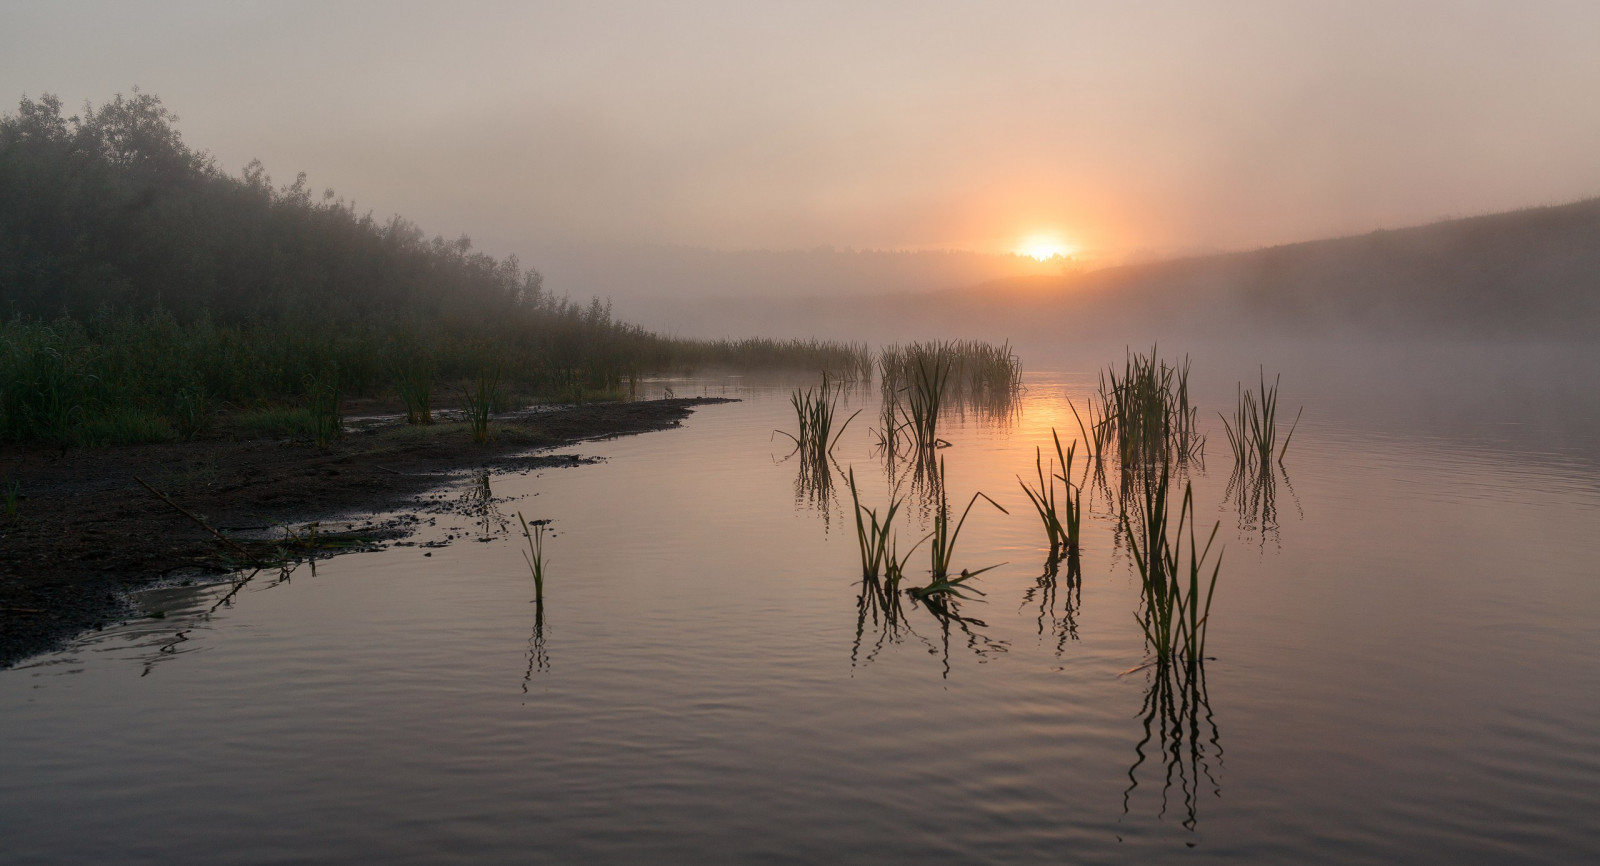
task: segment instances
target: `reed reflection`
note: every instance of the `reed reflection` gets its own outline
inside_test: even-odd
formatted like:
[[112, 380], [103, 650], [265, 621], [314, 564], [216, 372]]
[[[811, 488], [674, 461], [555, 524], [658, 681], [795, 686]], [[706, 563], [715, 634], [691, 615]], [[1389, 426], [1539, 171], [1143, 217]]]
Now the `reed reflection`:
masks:
[[550, 660], [546, 640], [544, 604], [542, 599], [535, 599], [535, 614], [533, 630], [528, 642], [528, 657], [526, 669], [522, 684], [522, 692], [527, 695], [532, 678], [536, 673], [547, 673], [550, 669]]
[[[1053, 555], [1046, 560], [1043, 570], [1035, 585], [1024, 592], [1023, 607], [1038, 603], [1037, 632], [1042, 638], [1048, 631], [1055, 639], [1055, 652], [1057, 656], [1063, 655], [1067, 642], [1079, 640], [1076, 616], [1081, 606], [1082, 577], [1080, 560], [1076, 551], [1063, 555]], [[1067, 565], [1065, 576], [1061, 574], [1063, 564]], [[1057, 599], [1062, 603], [1057, 613]]]
[[1008, 651], [1009, 643], [989, 637], [984, 631], [989, 625], [982, 620], [964, 615], [960, 612], [961, 602], [948, 596], [930, 596], [919, 598], [912, 594], [913, 603], [921, 605], [932, 615], [940, 630], [940, 641], [935, 645], [923, 638], [933, 652], [939, 655], [942, 663], [942, 678], [948, 679], [951, 673], [950, 654], [952, 629], [961, 633], [965, 638], [965, 644], [977, 657], [984, 658]]
[[1140, 714], [1144, 736], [1135, 746], [1135, 759], [1128, 771], [1129, 784], [1123, 796], [1123, 816], [1130, 814], [1134, 796], [1140, 785], [1140, 769], [1156, 753], [1162, 757], [1159, 818], [1165, 818], [1175, 791], [1182, 811], [1181, 825], [1192, 831], [1198, 827], [1200, 801], [1207, 793], [1220, 800], [1221, 786], [1217, 776], [1224, 760], [1219, 731], [1208, 697], [1204, 658], [1193, 662], [1160, 662], [1143, 667], [1147, 682]]
[[[831, 516], [838, 503], [834, 471], [842, 471], [830, 457], [821, 461], [798, 460], [794, 484], [794, 499], [796, 508], [808, 508], [819, 514], [823, 520], [825, 533], [831, 526]], [[795, 458], [799, 449], [776, 461], [781, 464]]]
[[479, 541], [489, 541], [496, 535], [505, 533], [509, 527], [509, 518], [501, 512], [492, 489], [491, 478], [492, 472], [486, 468], [475, 471], [471, 481], [458, 499], [458, 506], [462, 512], [474, 518], [479, 525]]
[[1240, 538], [1258, 538], [1263, 549], [1268, 542], [1281, 547], [1278, 494], [1280, 483], [1288, 493], [1298, 515], [1303, 519], [1304, 513], [1285, 467], [1269, 463], [1248, 465], [1236, 464], [1224, 491], [1224, 507], [1231, 506], [1237, 514]]

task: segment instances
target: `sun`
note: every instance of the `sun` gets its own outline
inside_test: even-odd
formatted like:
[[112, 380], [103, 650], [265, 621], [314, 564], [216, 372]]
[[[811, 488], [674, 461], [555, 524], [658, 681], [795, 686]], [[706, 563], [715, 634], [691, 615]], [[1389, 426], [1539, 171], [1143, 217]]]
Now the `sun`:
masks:
[[1071, 256], [1078, 250], [1070, 244], [1053, 235], [1040, 234], [1027, 237], [1013, 250], [1015, 255], [1030, 257], [1039, 261], [1046, 261], [1058, 257], [1066, 258]]

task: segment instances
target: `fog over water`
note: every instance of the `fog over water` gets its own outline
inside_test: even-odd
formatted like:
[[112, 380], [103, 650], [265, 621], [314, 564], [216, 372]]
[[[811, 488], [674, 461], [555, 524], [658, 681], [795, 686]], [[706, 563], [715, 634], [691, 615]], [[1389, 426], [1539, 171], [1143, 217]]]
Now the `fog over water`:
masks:
[[259, 157], [280, 182], [305, 170], [314, 189], [330, 187], [382, 217], [398, 211], [433, 233], [470, 235], [480, 248], [541, 268], [555, 291], [641, 304], [680, 297], [938, 290], [1016, 275], [1004, 260], [820, 263], [779, 256], [767, 266], [738, 251], [963, 250], [991, 257], [1045, 234], [1090, 268], [1144, 258], [1264, 246], [1582, 198], [1600, 192], [1599, 7], [1586, 2], [1349, 4], [1187, 3], [841, 4], [770, 7], [708, 1], [676, 4], [169, 3], [154, 7], [89, 3], [0, 5], [0, 83], [9, 100], [53, 91], [71, 107], [137, 86], [157, 94], [183, 118], [184, 136], [230, 172]]

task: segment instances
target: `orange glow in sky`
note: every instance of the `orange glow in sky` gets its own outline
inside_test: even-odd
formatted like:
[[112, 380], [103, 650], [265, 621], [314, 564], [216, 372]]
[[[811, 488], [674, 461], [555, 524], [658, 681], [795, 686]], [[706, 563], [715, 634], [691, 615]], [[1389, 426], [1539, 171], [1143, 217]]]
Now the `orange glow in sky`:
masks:
[[1025, 238], [1012, 250], [1017, 255], [1031, 257], [1040, 261], [1045, 261], [1058, 256], [1069, 257], [1077, 252], [1077, 248], [1057, 235], [1047, 234], [1035, 234]]

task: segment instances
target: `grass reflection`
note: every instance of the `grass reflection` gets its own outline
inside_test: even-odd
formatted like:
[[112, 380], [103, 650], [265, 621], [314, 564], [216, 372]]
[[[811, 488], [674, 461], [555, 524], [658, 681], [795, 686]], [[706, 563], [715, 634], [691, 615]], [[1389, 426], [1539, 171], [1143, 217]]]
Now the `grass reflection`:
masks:
[[1220, 799], [1221, 787], [1215, 771], [1220, 771], [1223, 757], [1219, 730], [1212, 712], [1206, 685], [1204, 659], [1192, 663], [1158, 663], [1144, 669], [1147, 681], [1141, 715], [1144, 736], [1135, 746], [1136, 757], [1128, 772], [1129, 784], [1124, 793], [1123, 812], [1125, 818], [1130, 812], [1141, 769], [1153, 755], [1160, 754], [1162, 765], [1159, 818], [1165, 817], [1176, 793], [1184, 827], [1192, 831], [1198, 827], [1200, 800], [1205, 793]]

